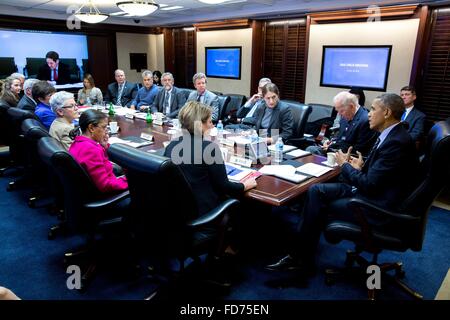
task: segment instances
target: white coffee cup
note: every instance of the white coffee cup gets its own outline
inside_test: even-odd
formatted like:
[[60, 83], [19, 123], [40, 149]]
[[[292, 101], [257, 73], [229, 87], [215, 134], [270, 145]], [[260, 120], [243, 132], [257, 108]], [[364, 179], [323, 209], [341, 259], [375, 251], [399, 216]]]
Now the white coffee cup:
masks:
[[119, 128], [118, 127], [118, 123], [116, 122], [110, 122], [109, 124], [110, 132], [113, 134], [117, 133]]
[[180, 128], [180, 124], [178, 119], [174, 119], [173, 118], [172, 123], [174, 129], [178, 129]]
[[334, 152], [328, 152], [327, 155], [327, 164], [330, 166], [335, 166], [336, 164], [336, 153]]

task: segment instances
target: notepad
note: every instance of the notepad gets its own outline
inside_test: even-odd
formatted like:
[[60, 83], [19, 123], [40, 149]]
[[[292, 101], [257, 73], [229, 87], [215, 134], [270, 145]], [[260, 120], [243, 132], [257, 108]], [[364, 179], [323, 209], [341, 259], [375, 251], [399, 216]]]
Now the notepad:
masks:
[[332, 170], [332, 168], [328, 167], [327, 167], [313, 163], [308, 163], [295, 169], [297, 170], [296, 171], [301, 173], [310, 175], [316, 177], [318, 177]]
[[297, 173], [295, 167], [291, 165], [266, 165], [259, 169], [259, 170], [262, 174], [267, 175], [272, 175], [277, 177], [283, 179], [290, 181], [290, 182], [299, 183], [303, 181], [308, 179], [310, 177]]
[[108, 141], [111, 144], [118, 143], [122, 143], [136, 148], [144, 146], [153, 144], [153, 141], [151, 141], [134, 136], [131, 136], [123, 138], [114, 137], [110, 137]]
[[[297, 147], [290, 145], [283, 145], [283, 153], [285, 153], [295, 149], [297, 149]], [[273, 145], [268, 146], [269, 151], [271, 152], [275, 152], [275, 144], [271, 144]]]
[[230, 181], [239, 182], [250, 174], [254, 172], [254, 170], [249, 169], [238, 166], [233, 164], [227, 163], [225, 163], [225, 166], [228, 178]]
[[286, 153], [284, 156], [286, 159], [294, 159], [309, 155], [311, 154], [310, 152], [299, 149], [296, 149]]

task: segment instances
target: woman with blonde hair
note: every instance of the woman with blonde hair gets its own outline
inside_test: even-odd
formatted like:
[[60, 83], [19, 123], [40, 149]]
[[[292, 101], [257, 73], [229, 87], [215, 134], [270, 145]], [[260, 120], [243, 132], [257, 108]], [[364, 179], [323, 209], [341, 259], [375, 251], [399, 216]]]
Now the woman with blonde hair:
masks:
[[103, 101], [103, 96], [101, 91], [99, 88], [95, 87], [95, 83], [93, 78], [91, 74], [87, 73], [84, 75], [83, 84], [83, 88], [78, 91], [78, 103], [81, 105], [86, 105], [91, 106], [97, 104], [101, 104]]
[[0, 96], [0, 103], [1, 103], [9, 107], [16, 107], [18, 103], [19, 99], [19, 94], [21, 90], [21, 83], [19, 79], [15, 77], [10, 76], [5, 79], [1, 85]]
[[177, 140], [172, 141], [166, 148], [164, 155], [171, 158], [174, 163], [179, 165], [191, 186], [201, 215], [211, 210], [217, 206], [225, 195], [238, 195], [256, 186], [256, 179], [249, 179], [242, 183], [229, 182], [220, 148], [216, 143], [209, 141], [203, 139], [206, 132], [212, 128], [211, 107], [196, 101], [188, 101], [180, 111], [178, 117], [184, 134]]

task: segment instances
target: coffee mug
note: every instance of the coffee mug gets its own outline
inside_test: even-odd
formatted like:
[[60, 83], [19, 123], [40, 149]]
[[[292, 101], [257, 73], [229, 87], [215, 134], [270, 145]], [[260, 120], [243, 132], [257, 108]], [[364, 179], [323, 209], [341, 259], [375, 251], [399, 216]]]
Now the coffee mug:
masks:
[[330, 166], [335, 166], [336, 164], [336, 156], [335, 152], [328, 152], [327, 155], [327, 164]]
[[180, 128], [180, 124], [178, 119], [173, 119], [172, 122], [173, 128], [178, 129]]
[[110, 122], [109, 125], [110, 131], [113, 135], [114, 134], [118, 132], [118, 123], [116, 122]]

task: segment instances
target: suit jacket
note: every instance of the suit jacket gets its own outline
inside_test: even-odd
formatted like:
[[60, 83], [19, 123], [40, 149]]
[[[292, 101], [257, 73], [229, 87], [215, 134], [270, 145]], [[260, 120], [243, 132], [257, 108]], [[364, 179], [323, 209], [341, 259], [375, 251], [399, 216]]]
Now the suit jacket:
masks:
[[[186, 101], [185, 94], [181, 90], [174, 86], [173, 86], [171, 95], [170, 108], [170, 112], [167, 116], [170, 118], [177, 118], [179, 110], [183, 107]], [[163, 87], [158, 93], [153, 103], [152, 108], [152, 112], [158, 112], [165, 113], [164, 106], [165, 90]]]
[[[212, 118], [213, 122], [218, 120], [219, 112], [219, 99], [217, 95], [207, 90], [205, 90], [204, 95], [204, 99], [203, 103], [211, 107], [212, 109]], [[197, 91], [192, 91], [194, 92], [191, 92], [187, 100], [188, 101], [197, 100], [198, 95]]]
[[424, 134], [425, 118], [426, 118], [425, 114], [418, 110], [416, 106], [414, 106], [404, 121], [405, 122], [409, 124], [408, 132], [411, 136], [413, 140], [413, 141], [417, 141], [421, 139], [421, 136], [422, 138]]
[[69, 124], [65, 119], [61, 117], [57, 117], [52, 123], [50, 127], [49, 134], [54, 138], [59, 141], [60, 141], [61, 145], [68, 151], [70, 146], [73, 142], [72, 138], [70, 138], [69, 134], [74, 128], [74, 124]]
[[350, 164], [346, 163], [342, 166], [341, 174], [348, 183], [357, 188], [357, 195], [381, 206], [393, 208], [397, 207], [410, 193], [416, 185], [418, 179], [419, 163], [415, 145], [407, 131], [400, 123], [392, 129], [380, 146], [371, 152], [363, 167], [360, 171], [353, 168]]
[[121, 98], [121, 101], [117, 101], [118, 93], [118, 83], [116, 82], [109, 84], [107, 90], [104, 100], [107, 104], [110, 102], [116, 105], [120, 105], [129, 107], [137, 94], [138, 88], [136, 84], [131, 82], [125, 81], [123, 90]]
[[[270, 120], [269, 127], [267, 128], [268, 136], [271, 137], [271, 129], [279, 129], [279, 134], [285, 142], [292, 137], [294, 130], [293, 131], [294, 123], [293, 116], [289, 107], [283, 102], [280, 100], [273, 110], [272, 116]], [[254, 114], [256, 121], [255, 129], [258, 131], [261, 129], [261, 125], [263, 118], [265, 110], [267, 107], [265, 103], [258, 106]]]
[[349, 147], [353, 145], [353, 152], [360, 151], [365, 156], [368, 154], [378, 135], [378, 133], [370, 129], [368, 118], [368, 112], [364, 107], [360, 107], [351, 121], [348, 121], [342, 117], [340, 123], [339, 132], [335, 144], [331, 145], [331, 149], [342, 149], [345, 153]]
[[[71, 83], [70, 74], [70, 70], [69, 66], [61, 62], [59, 62], [58, 67], [58, 79], [55, 84], [64, 84]], [[50, 81], [51, 79], [51, 72], [52, 72], [50, 68], [47, 64], [43, 64], [39, 69], [37, 77], [37, 79]]]
[[[171, 142], [165, 150], [164, 156], [174, 159], [182, 159], [185, 152], [190, 152], [190, 157], [186, 159], [187, 163], [183, 162], [179, 165], [191, 187], [195, 196], [200, 215], [204, 214], [217, 206], [225, 195], [236, 195], [243, 192], [244, 188], [244, 184], [231, 182], [228, 179], [225, 167], [219, 146], [211, 141], [194, 141], [193, 136], [187, 135]], [[217, 158], [221, 161], [215, 161], [211, 164], [205, 163], [204, 154], [212, 155], [213, 159]], [[195, 150], [195, 145], [202, 146], [201, 150]]]
[[31, 98], [26, 95], [24, 95], [20, 100], [17, 106], [18, 108], [31, 111], [34, 112], [36, 108], [36, 103]]

